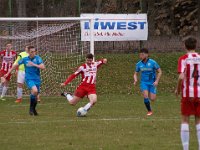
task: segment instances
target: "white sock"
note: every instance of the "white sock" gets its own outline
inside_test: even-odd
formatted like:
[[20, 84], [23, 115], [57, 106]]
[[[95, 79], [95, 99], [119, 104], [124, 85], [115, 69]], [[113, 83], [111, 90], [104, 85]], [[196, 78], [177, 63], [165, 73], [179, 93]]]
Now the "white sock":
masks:
[[66, 92], [65, 96], [69, 102], [70, 101], [74, 98], [73, 97], [71, 94], [67, 93]]
[[88, 111], [91, 107], [93, 105], [91, 103], [87, 103], [84, 107], [84, 109]]
[[4, 97], [7, 91], [8, 87], [4, 86], [2, 90], [2, 93], [1, 97]]
[[183, 124], [181, 124], [181, 138], [183, 149], [184, 150], [189, 150], [189, 125], [185, 123]]
[[17, 87], [17, 99], [18, 99], [22, 98], [22, 94], [23, 90], [22, 88]]
[[198, 149], [200, 150], [200, 124], [197, 124], [196, 127], [197, 136], [199, 148]]

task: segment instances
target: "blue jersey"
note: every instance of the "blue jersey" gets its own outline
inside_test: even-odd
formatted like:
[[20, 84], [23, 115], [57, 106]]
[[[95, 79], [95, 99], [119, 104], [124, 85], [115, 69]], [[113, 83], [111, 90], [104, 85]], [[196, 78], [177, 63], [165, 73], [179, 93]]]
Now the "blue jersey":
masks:
[[139, 72], [141, 72], [141, 82], [146, 82], [144, 83], [150, 84], [154, 83], [156, 79], [156, 70], [160, 68], [160, 67], [157, 62], [152, 59], [149, 59], [144, 63], [142, 60], [137, 63], [136, 66], [136, 70], [134, 71]]
[[25, 68], [25, 80], [35, 80], [39, 82], [41, 81], [40, 76], [40, 69], [34, 66], [29, 66], [28, 63], [29, 62], [31, 61], [35, 64], [39, 65], [43, 63], [42, 58], [37, 55], [36, 54], [34, 58], [30, 58], [29, 56], [27, 57], [22, 58], [18, 63], [19, 65], [24, 64]]

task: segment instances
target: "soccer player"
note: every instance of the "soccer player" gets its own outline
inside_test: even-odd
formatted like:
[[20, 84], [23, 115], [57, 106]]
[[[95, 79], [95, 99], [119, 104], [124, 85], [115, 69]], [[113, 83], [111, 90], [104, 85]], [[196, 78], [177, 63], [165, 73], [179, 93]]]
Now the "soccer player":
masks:
[[[20, 64], [22, 65], [19, 65], [17, 73], [17, 98], [15, 102], [17, 103], [21, 103], [22, 102], [23, 88], [24, 83], [25, 79], [25, 69], [24, 64]], [[19, 54], [18, 55], [18, 56], [15, 62], [13, 63], [16, 64], [22, 59], [25, 57], [29, 56], [28, 51], [28, 46], [26, 46], [25, 49], [25, 51], [24, 51]], [[37, 101], [41, 102], [40, 101], [39, 94], [38, 93]]]
[[181, 138], [183, 149], [184, 150], [189, 150], [189, 119], [191, 115], [195, 116], [196, 129], [199, 147], [198, 149], [200, 149], [200, 77], [200, 55], [196, 52], [195, 51], [197, 43], [197, 40], [193, 37], [187, 37], [184, 41], [184, 45], [187, 51], [185, 55], [179, 57], [178, 62], [178, 73], [179, 73], [177, 85], [175, 92], [177, 96], [181, 93], [181, 116], [182, 114], [181, 128], [180, 133], [181, 131]]
[[[133, 77], [134, 79], [134, 84], [135, 86], [138, 80], [138, 73], [141, 72], [140, 87], [142, 93], [144, 98], [144, 103], [148, 112], [147, 111], [147, 116], [149, 116], [153, 114], [152, 109], [150, 104], [150, 100], [154, 101], [156, 98], [157, 89], [156, 88], [159, 82], [160, 78], [162, 74], [161, 68], [155, 60], [149, 58], [148, 49], [144, 48], [142, 48], [139, 53], [139, 56], [141, 60], [136, 64], [136, 67], [135, 72]], [[157, 73], [157, 78], [156, 75], [156, 71]]]
[[25, 80], [26, 84], [31, 91], [30, 98], [30, 109], [29, 114], [34, 116], [38, 115], [37, 111], [36, 110], [37, 100], [37, 96], [40, 91], [41, 80], [40, 75], [40, 69], [45, 69], [44, 63], [43, 62], [41, 58], [37, 54], [36, 56], [36, 51], [35, 47], [31, 46], [29, 46], [28, 49], [29, 56], [27, 57], [22, 58], [17, 64], [13, 65], [13, 66], [5, 76], [6, 77], [12, 70], [16, 69], [19, 65], [24, 64], [25, 68]]
[[17, 54], [16, 53], [13, 49], [12, 51], [12, 44], [8, 43], [7, 45], [6, 43], [6, 49], [1, 51], [0, 50], [0, 55], [2, 59], [2, 62], [0, 72], [1, 82], [0, 84], [1, 100], [5, 100], [4, 97], [7, 91], [9, 82], [11, 78], [11, 74], [9, 74], [5, 79], [4, 76], [9, 70], [12, 66]]
[[88, 103], [83, 107], [85, 111], [87, 111], [97, 102], [96, 85], [96, 81], [97, 71], [100, 66], [107, 63], [107, 59], [105, 59], [105, 58], [98, 61], [93, 61], [93, 54], [87, 54], [86, 57], [86, 63], [80, 66], [76, 71], [76, 72], [69, 76], [64, 83], [61, 83], [61, 87], [63, 87], [67, 85], [69, 83], [76, 77], [79, 75], [83, 76], [82, 77], [82, 80], [80, 84], [77, 88], [73, 96], [69, 93], [62, 93], [61, 95], [66, 97], [70, 105], [75, 105], [85, 96], [87, 96], [89, 100], [89, 103]]

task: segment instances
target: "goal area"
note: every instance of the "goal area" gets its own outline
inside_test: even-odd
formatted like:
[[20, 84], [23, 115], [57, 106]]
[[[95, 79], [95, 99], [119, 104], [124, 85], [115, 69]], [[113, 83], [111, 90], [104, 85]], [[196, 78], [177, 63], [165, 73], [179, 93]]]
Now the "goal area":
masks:
[[[46, 96], [55, 95], [59, 95], [62, 90], [70, 91], [74, 91], [77, 85], [80, 80], [80, 78], [75, 79], [67, 86], [63, 89], [60, 88], [60, 83], [64, 82], [67, 77], [81, 64], [85, 62], [85, 54], [93, 52], [91, 41], [81, 41], [81, 20], [87, 20], [91, 22], [91, 19], [87, 18], [74, 17], [70, 18], [65, 18], [0, 18], [0, 50], [4, 50], [7, 43], [11, 43], [14, 49], [18, 54], [24, 50], [26, 46], [32, 46], [36, 47], [39, 56], [43, 59], [46, 69], [41, 71], [42, 84], [41, 85], [41, 95]], [[17, 80], [16, 75], [17, 74], [13, 73], [9, 86], [8, 90], [7, 95], [15, 96], [17, 89]], [[28, 95], [30, 92], [25, 85], [24, 87], [23, 94]]]

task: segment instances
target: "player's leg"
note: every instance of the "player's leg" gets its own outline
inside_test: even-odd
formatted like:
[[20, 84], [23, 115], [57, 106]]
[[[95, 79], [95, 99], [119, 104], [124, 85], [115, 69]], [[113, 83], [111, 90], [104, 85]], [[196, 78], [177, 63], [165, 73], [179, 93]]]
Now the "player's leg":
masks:
[[[65, 92], [61, 94], [62, 96], [66, 97], [66, 98], [70, 105], [75, 105], [80, 101], [82, 97], [85, 97], [83, 96], [80, 97], [80, 93], [78, 96], [74, 95], [70, 94], [72, 93]], [[76, 91], [75, 93], [77, 93]]]
[[186, 116], [182, 115], [181, 131], [181, 138], [183, 149], [184, 150], [189, 150], [189, 116]]
[[18, 71], [17, 76], [17, 100], [14, 102], [18, 103], [22, 102], [23, 90], [23, 86], [25, 79], [25, 71]]
[[0, 70], [0, 95], [1, 95], [3, 87], [3, 83], [5, 82], [5, 78], [3, 77], [4, 75], [4, 71], [2, 70]]
[[69, 103], [69, 104], [74, 105], [76, 105], [87, 93], [87, 92], [84, 86], [79, 86], [74, 93], [74, 95], [73, 95], [70, 93], [66, 92], [61, 94], [61, 95], [66, 97]]
[[92, 106], [97, 102], [97, 95], [95, 94], [90, 94], [88, 95], [89, 103], [87, 103], [84, 107], [85, 110], [89, 111]]
[[146, 108], [148, 112], [147, 115], [152, 115], [152, 111], [149, 98], [148, 95], [149, 97], [149, 89], [147, 84], [143, 83], [141, 83], [140, 88], [142, 92], [144, 99], [144, 103]]
[[155, 101], [156, 100], [157, 88], [153, 85], [149, 85], [149, 96], [151, 101]]
[[196, 125], [196, 131], [198, 142], [199, 149], [198, 147], [199, 150], [200, 150], [200, 103], [199, 99], [197, 100], [196, 109], [195, 121]]
[[2, 91], [1, 96], [1, 100], [6, 100], [4, 98], [6, 94], [8, 89], [8, 85], [9, 81], [5, 79], [5, 80], [2, 85]]
[[6, 100], [4, 98], [6, 94], [8, 88], [8, 84], [10, 80], [11, 76], [11, 74], [9, 74], [6, 78], [2, 77], [8, 72], [2, 70], [0, 71], [1, 81], [1, 100]]
[[93, 85], [86, 87], [86, 88], [89, 101], [89, 103], [87, 103], [84, 107], [84, 108], [86, 111], [90, 110], [91, 107], [97, 102], [97, 98], [96, 89], [95, 85]]
[[33, 80], [30, 80], [26, 81], [26, 83], [28, 87], [31, 91], [30, 98], [30, 107], [29, 114], [32, 115], [38, 115], [37, 110], [36, 112], [37, 99], [38, 89], [34, 81]]
[[181, 134], [179, 135], [181, 135], [181, 139], [183, 148], [183, 150], [189, 150], [189, 116], [193, 114], [194, 112], [194, 106], [191, 100], [184, 98], [182, 98], [181, 103], [181, 115], [182, 113], [181, 122], [181, 131], [180, 129]]

